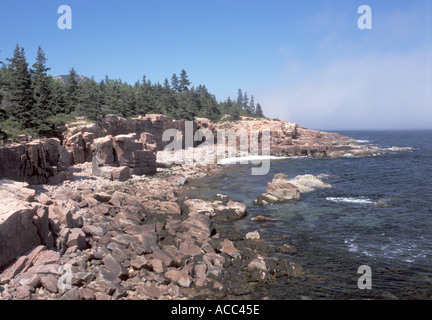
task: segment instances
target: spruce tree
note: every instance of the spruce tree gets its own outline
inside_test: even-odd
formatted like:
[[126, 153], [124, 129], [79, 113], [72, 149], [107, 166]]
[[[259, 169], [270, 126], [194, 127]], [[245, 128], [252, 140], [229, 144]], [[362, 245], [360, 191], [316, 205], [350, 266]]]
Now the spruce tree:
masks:
[[79, 92], [77, 104], [76, 111], [79, 116], [83, 116], [92, 121], [97, 121], [101, 113], [101, 107], [99, 90], [97, 82], [93, 79], [85, 81], [79, 84]]
[[240, 120], [241, 118], [241, 110], [239, 105], [235, 103], [235, 104], [232, 105], [232, 108], [230, 113], [231, 115], [231, 120], [236, 121]]
[[38, 132], [42, 134], [46, 134], [50, 132], [51, 128], [47, 119], [53, 115], [52, 104], [52, 98], [47, 71], [51, 70], [46, 65], [46, 58], [44, 52], [39, 45], [37, 53], [36, 62], [33, 64], [31, 72], [33, 76], [33, 96], [34, 100], [33, 109], [33, 120], [35, 128]]
[[249, 102], [248, 111], [250, 115], [254, 116], [256, 112], [256, 108], [254, 100], [254, 96], [252, 95]]
[[72, 113], [75, 109], [78, 102], [78, 87], [77, 74], [74, 68], [73, 68], [69, 71], [69, 75], [66, 83], [67, 99], [67, 108], [68, 113]]
[[188, 88], [191, 83], [188, 79], [188, 77], [186, 72], [183, 68], [180, 75], [179, 88], [178, 90], [182, 92], [189, 90], [189, 88]]
[[60, 80], [51, 78], [50, 76], [49, 80], [49, 84], [51, 93], [51, 98], [52, 98], [50, 103], [51, 105], [50, 107], [53, 112], [54, 115], [61, 114], [67, 114], [69, 111], [67, 104], [67, 94], [65, 86]]
[[179, 92], [180, 87], [179, 80], [176, 74], [175, 73], [172, 75], [171, 82], [171, 87], [174, 91]]
[[238, 89], [238, 94], [236, 102], [239, 107], [242, 108], [244, 104], [244, 100], [242, 99], [244, 99], [243, 94], [241, 89]]
[[264, 117], [263, 111], [261, 105], [258, 103], [256, 107], [256, 109], [255, 113], [256, 117], [260, 117], [260, 118]]
[[17, 44], [12, 58], [7, 60], [10, 61], [9, 70], [9, 83], [6, 95], [9, 103], [6, 111], [15, 119], [26, 128], [35, 128], [35, 115], [32, 109], [34, 101], [33, 100], [33, 91], [31, 85], [31, 77], [26, 60], [24, 50]]
[[121, 81], [117, 80], [110, 79], [106, 75], [105, 80], [104, 91], [102, 109], [102, 113], [106, 115], [107, 114], [112, 114], [120, 116], [124, 116], [120, 106], [121, 105], [120, 96], [120, 91]]
[[247, 92], [244, 93], [242, 109], [246, 115], [250, 115], [249, 112], [249, 100]]
[[166, 91], [164, 92], [167, 92], [171, 89], [170, 84], [167, 78], [165, 78], [164, 83], [164, 88]]

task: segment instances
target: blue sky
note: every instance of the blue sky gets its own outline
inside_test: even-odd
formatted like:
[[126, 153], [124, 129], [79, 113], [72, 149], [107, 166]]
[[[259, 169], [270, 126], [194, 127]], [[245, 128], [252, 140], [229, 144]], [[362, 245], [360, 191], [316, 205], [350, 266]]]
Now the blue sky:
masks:
[[[220, 100], [236, 96], [238, 87], [255, 96], [255, 102], [261, 102], [267, 116], [295, 122], [311, 128], [332, 130], [349, 129], [395, 129], [432, 128], [432, 0], [403, 1], [395, 0], [280, 0], [213, 0], [103, 1], [51, 0], [29, 1], [17, 0], [2, 2], [0, 12], [0, 61], [11, 56], [17, 43], [25, 48], [27, 59], [32, 65], [39, 45], [44, 49], [52, 75], [65, 74], [73, 67], [81, 74], [100, 80], [107, 75], [133, 84], [145, 75], [154, 82], [162, 82], [173, 74], [186, 70], [193, 85], [205, 84]], [[72, 8], [72, 30], [61, 30], [57, 27], [58, 7], [64, 4]], [[372, 10], [372, 30], [360, 30], [357, 25], [359, 5], [369, 5]]]

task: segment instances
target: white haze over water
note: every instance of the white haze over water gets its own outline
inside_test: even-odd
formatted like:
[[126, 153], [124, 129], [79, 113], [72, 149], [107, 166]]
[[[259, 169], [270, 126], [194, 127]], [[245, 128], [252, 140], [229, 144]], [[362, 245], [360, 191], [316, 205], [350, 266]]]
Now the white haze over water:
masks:
[[432, 129], [432, 47], [428, 46], [411, 52], [386, 54], [380, 53], [373, 53], [358, 57], [350, 57], [333, 61], [321, 69], [311, 70], [307, 67], [292, 61], [285, 71], [285, 76], [286, 83], [260, 94], [260, 98], [266, 106], [266, 116], [292, 121], [313, 129], [331, 130], [341, 130], [348, 129], [353, 130], [420, 129]]

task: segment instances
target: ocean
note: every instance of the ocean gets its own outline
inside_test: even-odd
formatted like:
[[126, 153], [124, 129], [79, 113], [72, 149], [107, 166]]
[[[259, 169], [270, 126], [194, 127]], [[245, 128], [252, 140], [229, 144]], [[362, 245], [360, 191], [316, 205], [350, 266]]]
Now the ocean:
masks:
[[[275, 257], [286, 257], [302, 265], [305, 274], [299, 278], [280, 278], [274, 283], [256, 290], [250, 298], [257, 299], [407, 299], [432, 299], [432, 131], [342, 131], [341, 134], [354, 138], [361, 144], [372, 144], [387, 150], [384, 155], [365, 157], [344, 157], [332, 159], [284, 159], [271, 162], [270, 172], [264, 176], [251, 176], [251, 165], [229, 165], [219, 174], [191, 181], [189, 196], [213, 201], [217, 193], [229, 194], [230, 199], [247, 204], [248, 214], [244, 220], [227, 223], [224, 227], [236, 228], [243, 234], [257, 230], [264, 241], [275, 248], [286, 243], [298, 249], [296, 254], [287, 256], [276, 252]], [[291, 179], [298, 175], [310, 174], [314, 175], [325, 174], [324, 182], [331, 184], [333, 188], [318, 189], [314, 192], [301, 194], [301, 201], [254, 207], [253, 200], [266, 189], [267, 184], [276, 173], [286, 173]], [[367, 282], [358, 280], [364, 275], [358, 271], [360, 266], [367, 266], [371, 272]], [[275, 220], [263, 222], [250, 221], [256, 215], [263, 215]], [[368, 284], [368, 288], [360, 289], [359, 282]], [[404, 152], [395, 152], [395, 146], [404, 148]]]

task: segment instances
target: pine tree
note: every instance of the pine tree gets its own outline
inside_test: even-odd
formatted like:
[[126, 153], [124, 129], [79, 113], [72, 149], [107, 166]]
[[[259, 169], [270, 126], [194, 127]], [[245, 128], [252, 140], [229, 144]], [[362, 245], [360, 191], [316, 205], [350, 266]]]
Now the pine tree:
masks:
[[106, 115], [107, 114], [114, 114], [119, 116], [123, 116], [123, 112], [120, 106], [121, 103], [120, 98], [120, 91], [121, 81], [117, 80], [110, 79], [107, 75], [105, 78], [104, 92], [103, 96], [102, 113]]
[[236, 102], [239, 107], [242, 108], [244, 104], [244, 97], [241, 89], [238, 89], [238, 94]]
[[26, 60], [24, 50], [17, 44], [12, 58], [7, 60], [10, 61], [9, 70], [9, 83], [6, 96], [9, 101], [7, 109], [8, 114], [10, 115], [19, 122], [26, 128], [35, 128], [34, 120], [35, 116], [32, 109], [33, 105], [33, 91], [31, 85], [31, 77]]
[[65, 86], [60, 80], [49, 77], [49, 84], [51, 93], [51, 97], [50, 108], [53, 112], [54, 115], [61, 114], [66, 114], [69, 112], [67, 104], [67, 94]]
[[171, 82], [171, 87], [174, 91], [178, 92], [180, 88], [179, 80], [176, 74], [175, 73], [172, 75]]
[[188, 77], [186, 72], [183, 68], [180, 75], [180, 78], [178, 91], [182, 92], [187, 91], [189, 90], [188, 86], [192, 83], [188, 80]]
[[255, 113], [256, 117], [260, 117], [260, 118], [264, 117], [263, 111], [261, 105], [258, 103], [256, 107], [256, 109]]
[[33, 119], [34, 125], [40, 134], [48, 134], [52, 129], [48, 121], [48, 118], [53, 115], [51, 90], [49, 84], [49, 79], [47, 73], [51, 68], [46, 67], [46, 58], [44, 52], [39, 45], [37, 53], [36, 62], [33, 64], [31, 72], [33, 76], [33, 96], [34, 100], [33, 109]]
[[167, 92], [171, 89], [170, 84], [167, 78], [165, 78], [164, 83], [164, 88], [166, 91], [164, 92]]
[[73, 67], [69, 73], [69, 74], [66, 85], [67, 97], [67, 103], [68, 113], [72, 113], [75, 109], [78, 102], [78, 89], [77, 74]]
[[250, 99], [249, 104], [248, 110], [250, 115], [255, 115], [256, 111], [256, 108], [254, 100], [254, 96], [252, 95]]
[[219, 121], [221, 116], [220, 108], [218, 104], [214, 95], [210, 94], [205, 86], [200, 85], [198, 88], [199, 98], [198, 103], [201, 108], [200, 112], [200, 116], [207, 118], [213, 121]]
[[97, 121], [101, 113], [101, 107], [99, 90], [97, 82], [93, 79], [85, 81], [79, 84], [79, 92], [77, 104], [76, 111], [78, 115], [83, 116], [90, 120]]
[[241, 110], [238, 104], [234, 103], [236, 104], [233, 103], [230, 113], [231, 115], [231, 120], [236, 121], [240, 120], [241, 118]]
[[247, 92], [244, 93], [242, 109], [244, 112], [244, 114], [249, 115], [249, 100]]
[[119, 90], [120, 94], [119, 106], [123, 117], [129, 117], [136, 116], [137, 114], [136, 106], [135, 95], [133, 87], [126, 83], [122, 83]]

